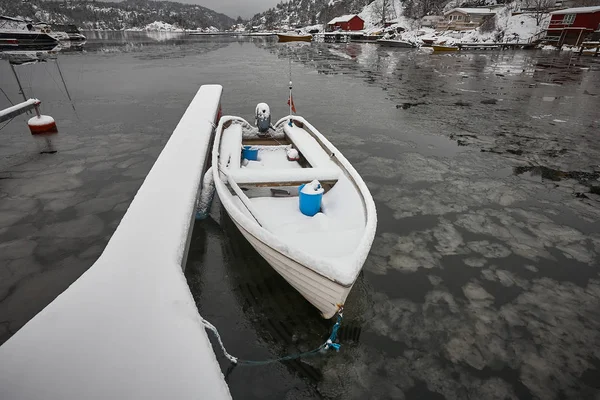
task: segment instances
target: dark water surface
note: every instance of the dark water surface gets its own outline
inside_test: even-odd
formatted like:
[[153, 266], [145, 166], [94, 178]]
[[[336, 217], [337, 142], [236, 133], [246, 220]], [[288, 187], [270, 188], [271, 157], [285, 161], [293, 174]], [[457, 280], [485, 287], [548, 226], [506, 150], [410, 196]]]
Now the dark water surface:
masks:
[[[224, 85], [223, 112], [251, 119], [256, 102], [268, 102], [276, 118], [287, 113], [288, 57], [293, 59], [294, 97], [298, 112], [324, 133], [349, 159], [366, 181], [377, 203], [379, 225], [372, 251], [347, 302], [339, 353], [259, 367], [236, 367], [231, 372], [217, 350], [234, 398], [302, 399], [306, 398], [491, 399], [591, 399], [600, 396], [600, 103], [600, 59], [553, 52], [480, 52], [439, 55], [427, 52], [380, 48], [372, 44], [280, 44], [264, 39], [209, 38], [90, 32], [84, 48], [72, 48], [58, 59], [77, 110], [70, 107], [54, 62], [17, 68], [27, 94], [43, 100], [42, 111], [56, 118], [60, 133], [49, 141], [31, 138], [23, 116], [0, 131], [0, 343], [6, 340], [88, 268], [99, 256], [144, 178], [199, 86], [208, 82]], [[324, 341], [331, 326], [251, 249], [216, 201], [209, 220], [196, 224], [185, 274], [202, 314], [218, 327], [229, 352], [241, 358], [260, 360], [312, 349]], [[0, 66], [0, 86], [15, 102], [20, 98], [9, 68], [4, 62]], [[9, 104], [1, 95], [0, 108]]]

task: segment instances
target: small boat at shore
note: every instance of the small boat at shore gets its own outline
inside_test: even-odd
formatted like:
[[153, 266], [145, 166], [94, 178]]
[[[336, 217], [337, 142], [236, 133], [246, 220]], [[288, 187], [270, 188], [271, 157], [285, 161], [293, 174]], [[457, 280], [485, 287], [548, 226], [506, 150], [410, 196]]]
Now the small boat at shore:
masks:
[[432, 47], [434, 52], [443, 52], [458, 51], [460, 47], [453, 45], [438, 44], [434, 44], [430, 47]]
[[416, 48], [417, 46], [416, 44], [408, 41], [392, 39], [380, 39], [376, 41], [377, 43], [383, 46], [389, 47], [408, 48]]
[[[238, 229], [260, 255], [292, 286], [327, 318], [332, 318], [344, 303], [355, 282], [372, 245], [376, 227], [376, 209], [368, 188], [356, 170], [326, 138], [302, 117], [289, 115], [271, 126], [270, 115], [266, 128], [260, 131], [242, 118], [231, 116], [222, 117], [217, 127], [212, 157], [212, 172], [219, 199]], [[321, 204], [314, 204], [317, 198]]]
[[279, 42], [283, 42], [300, 41], [308, 42], [312, 41], [312, 35], [298, 32], [289, 32], [287, 33], [279, 33], [277, 34], [279, 41]]
[[52, 24], [51, 29], [56, 32], [64, 32], [67, 36], [69, 41], [77, 42], [86, 41], [87, 38], [80, 32], [76, 25], [72, 24]]

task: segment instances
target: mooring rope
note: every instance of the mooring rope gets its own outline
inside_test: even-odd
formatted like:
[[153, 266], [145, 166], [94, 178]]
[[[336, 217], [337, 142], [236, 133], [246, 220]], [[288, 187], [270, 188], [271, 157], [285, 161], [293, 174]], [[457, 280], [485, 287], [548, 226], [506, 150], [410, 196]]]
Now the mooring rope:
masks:
[[343, 317], [343, 310], [341, 307], [337, 316], [337, 320], [333, 327], [329, 337], [326, 342], [322, 344], [318, 347], [312, 350], [304, 352], [292, 354], [277, 358], [257, 361], [253, 360], [243, 360], [229, 354], [225, 348], [217, 329], [209, 322], [202, 318], [202, 322], [206, 328], [213, 332], [216, 337], [221, 348], [226, 358], [231, 362], [236, 365], [258, 366], [271, 364], [277, 362], [293, 360], [317, 354], [325, 351], [329, 349], [339, 350], [342, 344], [336, 343], [338, 331], [341, 325]]

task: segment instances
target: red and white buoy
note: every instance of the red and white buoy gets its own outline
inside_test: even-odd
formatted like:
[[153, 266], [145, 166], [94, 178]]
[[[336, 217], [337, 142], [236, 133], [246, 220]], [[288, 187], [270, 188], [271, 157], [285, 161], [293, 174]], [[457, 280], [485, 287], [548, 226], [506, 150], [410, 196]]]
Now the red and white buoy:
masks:
[[33, 117], [28, 120], [28, 125], [32, 135], [42, 134], [55, 133], [58, 132], [56, 124], [54, 119], [50, 116], [42, 115], [38, 113], [38, 115]]
[[39, 102], [35, 106], [36, 115], [28, 120], [28, 125], [30, 129], [32, 135], [58, 133], [57, 127], [55, 121], [51, 116], [41, 115], [39, 111]]

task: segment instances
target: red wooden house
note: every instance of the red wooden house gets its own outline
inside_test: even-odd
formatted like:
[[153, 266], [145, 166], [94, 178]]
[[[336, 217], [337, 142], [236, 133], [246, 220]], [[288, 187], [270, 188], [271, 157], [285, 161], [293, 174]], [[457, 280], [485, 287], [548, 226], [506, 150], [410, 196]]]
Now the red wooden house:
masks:
[[351, 14], [349, 15], [344, 15], [340, 17], [337, 17], [328, 22], [327, 26], [330, 31], [342, 30], [345, 31], [356, 31], [364, 29], [364, 20], [357, 15]]
[[554, 44], [560, 48], [563, 44], [578, 46], [585, 40], [587, 36], [600, 29], [600, 6], [594, 6], [592, 7], [583, 7], [571, 8], [550, 12], [551, 18], [547, 29], [545, 41]]

